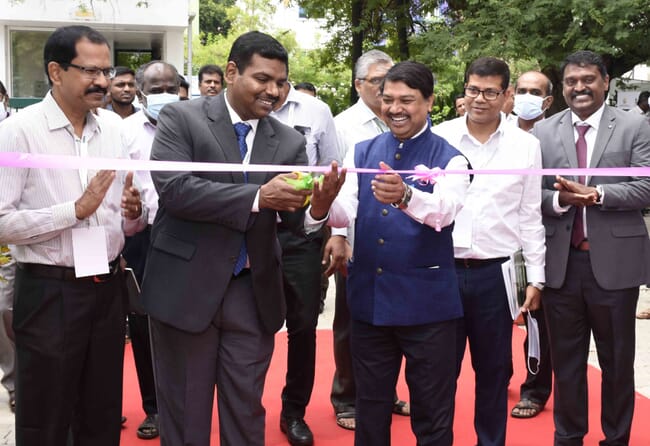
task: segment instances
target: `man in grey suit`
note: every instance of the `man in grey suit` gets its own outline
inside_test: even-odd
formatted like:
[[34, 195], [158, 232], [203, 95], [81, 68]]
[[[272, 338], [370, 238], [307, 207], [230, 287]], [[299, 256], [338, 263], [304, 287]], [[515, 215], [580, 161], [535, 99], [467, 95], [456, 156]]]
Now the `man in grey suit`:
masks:
[[[282, 286], [281, 253], [276, 234], [278, 216], [298, 232], [310, 233], [313, 227], [308, 227], [295, 211], [301, 209], [309, 191], [297, 190], [284, 180], [294, 174], [275, 175], [267, 172], [153, 172], [152, 177], [159, 196], [159, 209], [151, 232], [151, 245], [145, 272], [142, 299], [150, 318], [160, 422], [161, 446], [209, 445], [215, 383], [217, 390], [221, 446], [264, 445], [265, 410], [261, 401], [265, 377], [273, 351], [274, 334], [283, 324], [286, 309]], [[288, 55], [282, 45], [270, 36], [257, 32], [249, 32], [239, 37], [233, 44], [226, 69], [227, 92], [216, 97], [165, 105], [160, 114], [152, 150], [153, 160], [287, 165], [306, 164], [305, 139], [300, 133], [268, 117], [288, 76]], [[310, 213], [320, 227], [344, 178], [333, 165], [321, 185], [314, 188]]]
[[[581, 445], [588, 428], [588, 402], [586, 372], [590, 338], [593, 332], [602, 373], [602, 428], [605, 438], [600, 445], [628, 445], [634, 406], [635, 311], [640, 284], [648, 283], [650, 262], [650, 243], [641, 210], [650, 204], [650, 179], [631, 176], [592, 176], [567, 178], [559, 177], [544, 177], [542, 206], [546, 231], [546, 286], [543, 296], [555, 380], [554, 395], [555, 446]], [[608, 167], [634, 167], [650, 165], [650, 128], [641, 118], [604, 105], [609, 80], [603, 60], [591, 51], [579, 51], [567, 57], [562, 66], [563, 94], [569, 109], [538, 123], [532, 132], [540, 139], [544, 168]]]

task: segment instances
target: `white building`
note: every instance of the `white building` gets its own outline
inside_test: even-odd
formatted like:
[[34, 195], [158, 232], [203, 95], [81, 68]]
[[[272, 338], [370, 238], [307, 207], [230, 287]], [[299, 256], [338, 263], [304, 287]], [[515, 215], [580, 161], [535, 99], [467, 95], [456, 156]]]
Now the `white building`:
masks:
[[184, 37], [187, 29], [189, 8], [188, 0], [0, 0], [0, 78], [6, 86], [11, 97], [43, 97], [49, 88], [43, 65], [43, 46], [48, 36], [57, 27], [76, 24], [88, 25], [100, 31], [109, 41], [112, 52], [112, 64], [119, 65], [134, 59], [142, 63], [153, 59], [161, 59], [173, 63], [182, 74], [184, 59]]

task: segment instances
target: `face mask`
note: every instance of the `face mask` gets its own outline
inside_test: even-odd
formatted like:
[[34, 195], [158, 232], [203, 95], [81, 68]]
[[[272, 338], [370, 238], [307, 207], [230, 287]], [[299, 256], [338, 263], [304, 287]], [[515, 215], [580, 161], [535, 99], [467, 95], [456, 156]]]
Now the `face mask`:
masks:
[[176, 102], [180, 99], [177, 94], [163, 93], [156, 94], [144, 95], [146, 99], [147, 104], [146, 109], [148, 115], [153, 119], [157, 121], [159, 114], [161, 110], [165, 105], [171, 103]]
[[9, 116], [9, 114], [6, 105], [2, 102], [0, 102], [0, 122], [1, 122]]
[[545, 98], [544, 98], [527, 93], [525, 94], [519, 94], [515, 95], [514, 106], [513, 110], [517, 116], [525, 120], [531, 120], [535, 119], [544, 113], [544, 109], [542, 109], [542, 105]]

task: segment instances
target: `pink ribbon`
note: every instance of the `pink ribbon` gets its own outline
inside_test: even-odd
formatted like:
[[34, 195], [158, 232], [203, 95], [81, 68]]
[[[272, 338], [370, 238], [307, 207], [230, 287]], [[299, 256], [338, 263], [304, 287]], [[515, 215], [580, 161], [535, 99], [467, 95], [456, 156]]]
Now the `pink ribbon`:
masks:
[[[330, 166], [301, 166], [289, 165], [224, 163], [137, 160], [125, 159], [83, 157], [63, 155], [32, 154], [16, 152], [1, 152], [0, 157], [0, 167], [23, 168], [71, 169], [136, 171], [243, 172], [291, 172], [297, 170], [307, 172], [319, 172], [324, 173], [330, 171]], [[576, 168], [518, 169], [441, 170], [437, 168], [430, 169], [422, 165], [418, 165], [412, 170], [393, 170], [389, 171], [371, 168], [347, 168], [347, 172], [375, 174], [394, 173], [409, 175], [418, 181], [435, 182], [436, 176], [455, 174], [511, 175], [612, 176], [628, 176], [643, 177], [650, 176], [650, 167]]]
[[429, 168], [422, 164], [420, 164], [414, 167], [414, 170], [420, 172], [407, 177], [407, 179], [413, 180], [418, 182], [419, 184], [424, 185], [430, 184], [432, 185], [436, 183], [436, 177], [445, 175], [445, 171], [441, 170], [439, 167]]

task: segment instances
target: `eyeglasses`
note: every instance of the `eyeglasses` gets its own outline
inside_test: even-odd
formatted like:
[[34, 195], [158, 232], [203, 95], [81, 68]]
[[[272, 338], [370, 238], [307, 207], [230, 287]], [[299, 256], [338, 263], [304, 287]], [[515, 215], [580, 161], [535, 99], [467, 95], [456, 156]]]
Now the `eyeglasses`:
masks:
[[380, 85], [384, 79], [384, 77], [374, 77], [372, 78], [360, 78], [357, 80], [368, 82], [373, 85], [376, 86]]
[[481, 90], [475, 87], [465, 87], [464, 92], [466, 97], [475, 98], [482, 94], [485, 100], [490, 101], [496, 100], [498, 96], [506, 90], [499, 90], [501, 91], [491, 89]]
[[66, 63], [62, 62], [58, 64], [64, 68], [71, 67], [75, 68], [81, 71], [90, 78], [95, 79], [99, 77], [100, 73], [107, 79], [110, 79], [114, 77], [116, 72], [114, 67], [103, 68], [93, 67], [86, 67], [78, 65], [71, 63]]

